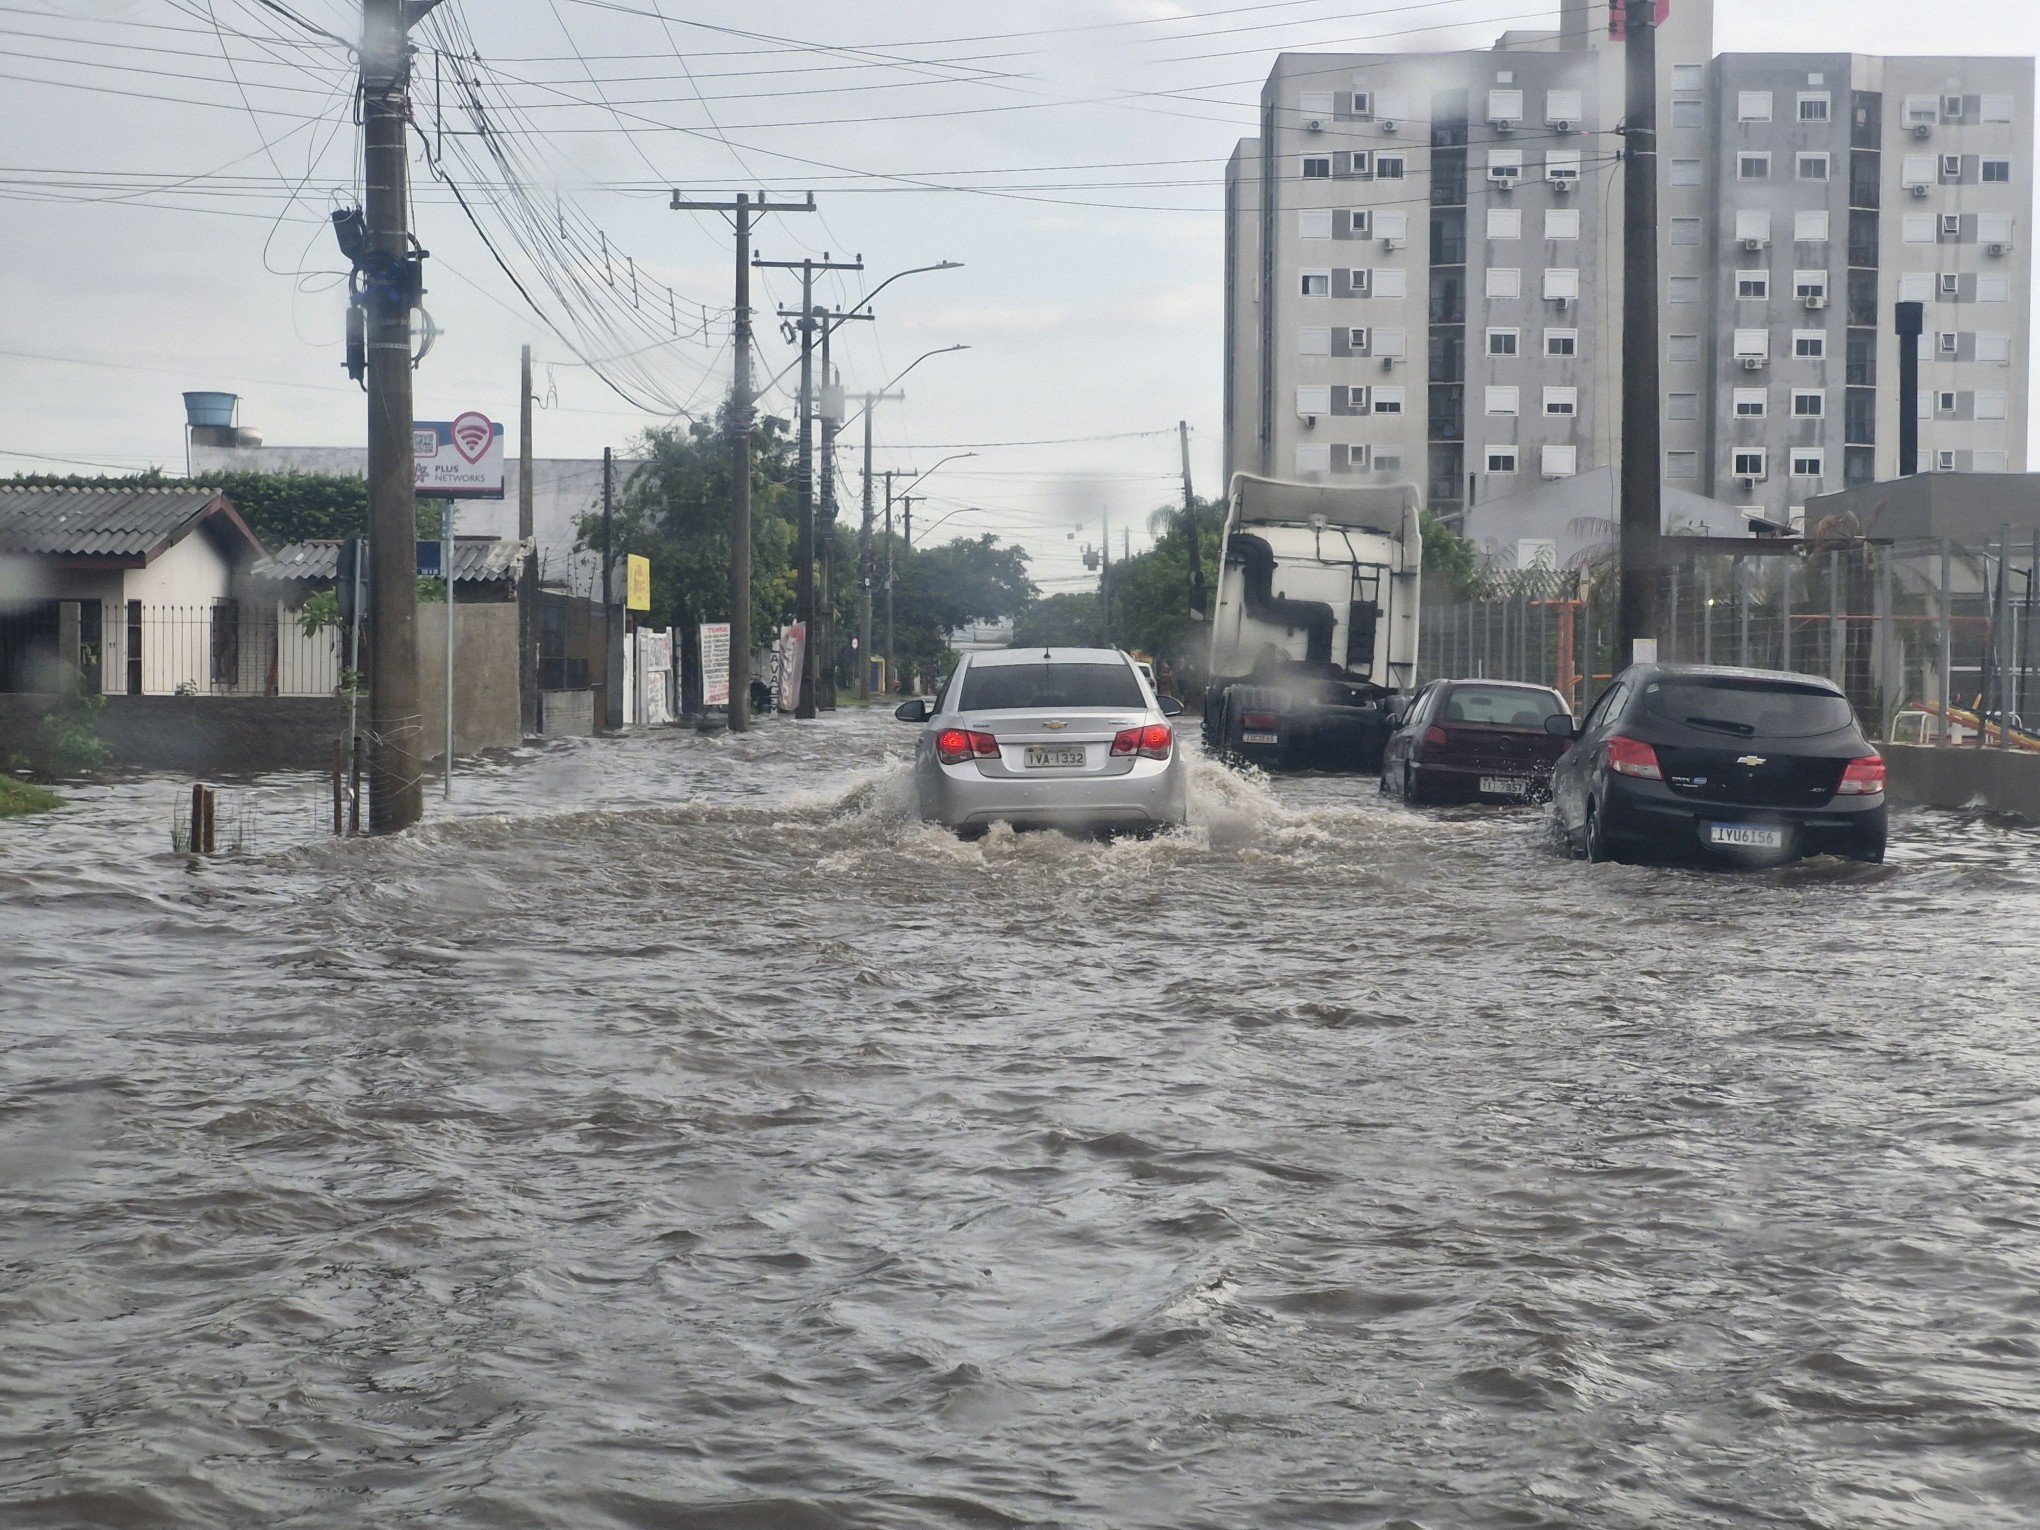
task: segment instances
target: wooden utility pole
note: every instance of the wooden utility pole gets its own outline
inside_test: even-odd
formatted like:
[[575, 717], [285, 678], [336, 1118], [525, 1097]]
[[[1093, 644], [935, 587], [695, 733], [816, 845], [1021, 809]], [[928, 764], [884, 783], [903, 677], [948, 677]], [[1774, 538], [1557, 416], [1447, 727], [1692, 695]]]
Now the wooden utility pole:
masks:
[[369, 628], [375, 674], [370, 697], [370, 829], [389, 833], [415, 824], [423, 816], [422, 719], [417, 652], [416, 523], [411, 314], [422, 294], [421, 251], [414, 253], [408, 221], [409, 28], [439, 0], [363, 0], [363, 40], [359, 54], [367, 251], [361, 270], [365, 295], [368, 487], [370, 538]]
[[1207, 591], [1201, 560], [1201, 540], [1192, 482], [1187, 421], [1179, 421], [1179, 434], [1184, 512], [1184, 527], [1188, 545], [1188, 609], [1193, 618], [1205, 617], [1207, 609]]
[[[859, 543], [860, 584], [861, 588], [857, 690], [860, 700], [870, 700], [870, 662], [873, 640], [873, 589], [876, 573], [873, 486], [873, 409], [878, 402], [904, 399], [904, 392], [880, 392], [862, 394], [862, 413], [864, 417], [862, 506]], [[890, 534], [889, 518], [886, 531]]]
[[1622, 360], [1623, 405], [1620, 483], [1620, 591], [1617, 668], [1633, 661], [1636, 643], [1658, 637], [1657, 587], [1662, 535], [1659, 359], [1655, 6], [1650, 0], [1631, 0], [1625, 5], [1626, 105], [1624, 124], [1624, 278]]
[[889, 693], [897, 691], [894, 604], [895, 553], [893, 515], [894, 470], [886, 470], [884, 525], [885, 548], [884, 595], [885, 678]]
[[520, 703], [521, 732], [528, 737], [539, 732], [540, 663], [538, 653], [539, 581], [535, 536], [533, 465], [533, 398], [531, 346], [523, 345], [521, 354], [518, 534], [525, 545], [519, 581], [518, 604]]
[[795, 712], [798, 720], [815, 718], [819, 669], [819, 627], [816, 604], [816, 503], [811, 425], [814, 405], [813, 357], [816, 329], [834, 318], [871, 317], [857, 314], [830, 315], [814, 306], [813, 285], [816, 272], [864, 270], [861, 258], [848, 262], [833, 262], [826, 253], [821, 261], [806, 258], [793, 262], [753, 260], [755, 268], [800, 271], [802, 286], [801, 304], [797, 310], [779, 309], [779, 316], [796, 322], [800, 346], [797, 415], [797, 479], [799, 494], [796, 565], [796, 619], [805, 629], [804, 675]]
[[729, 428], [732, 438], [732, 480], [730, 584], [730, 666], [728, 724], [732, 732], [748, 731], [750, 717], [751, 597], [751, 483], [754, 398], [752, 384], [752, 316], [750, 304], [751, 232], [753, 215], [776, 212], [813, 212], [816, 205], [811, 191], [801, 203], [771, 202], [762, 190], [755, 197], [741, 192], [732, 200], [683, 199], [677, 189], [671, 193], [670, 210], [711, 211], [731, 214], [735, 236], [735, 299], [732, 342], [734, 356]]
[[614, 589], [614, 493], [613, 449], [605, 447], [603, 453], [602, 482], [602, 567], [604, 636], [605, 642], [604, 728], [613, 732], [623, 726], [623, 654], [622, 632]]
[[1109, 585], [1110, 565], [1110, 534], [1109, 509], [1101, 509], [1101, 531], [1100, 546], [1101, 562], [1100, 593], [1101, 625], [1104, 646], [1113, 647], [1111, 600]]

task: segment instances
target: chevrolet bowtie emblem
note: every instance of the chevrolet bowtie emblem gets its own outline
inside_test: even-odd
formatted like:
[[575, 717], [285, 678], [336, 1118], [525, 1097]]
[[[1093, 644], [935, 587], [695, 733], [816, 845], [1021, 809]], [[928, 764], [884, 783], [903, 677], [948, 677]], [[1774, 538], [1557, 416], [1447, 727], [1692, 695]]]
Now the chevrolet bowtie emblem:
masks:
[[1746, 755], [1739, 758], [1736, 763], [1748, 767], [1760, 766], [1766, 762], [1766, 757], [1751, 755]]
[[1068, 725], [1066, 721], [1056, 720], [1044, 722], [1043, 727], [1048, 730], [1055, 731], [1059, 731], [1065, 729]]

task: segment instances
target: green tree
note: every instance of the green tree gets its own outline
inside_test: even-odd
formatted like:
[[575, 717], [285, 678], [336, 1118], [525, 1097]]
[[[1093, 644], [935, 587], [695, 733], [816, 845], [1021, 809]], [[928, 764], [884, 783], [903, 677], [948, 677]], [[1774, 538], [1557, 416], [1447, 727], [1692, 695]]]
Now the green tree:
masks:
[[1434, 592], [1462, 596], [1472, 593], [1480, 583], [1480, 572], [1473, 543], [1454, 531], [1440, 518], [1425, 510], [1422, 514], [1423, 564], [1424, 583]]
[[1053, 594], [1035, 601], [1015, 620], [1014, 647], [1055, 646], [1075, 647], [1096, 646], [1101, 642], [1101, 613], [1098, 595], [1093, 591]]
[[948, 633], [970, 624], [1018, 618], [1039, 596], [1026, 571], [1027, 555], [1018, 547], [1000, 546], [996, 537], [986, 533], [974, 539], [961, 539], [911, 551], [896, 545], [894, 596], [897, 665], [901, 674], [933, 675], [948, 667]]

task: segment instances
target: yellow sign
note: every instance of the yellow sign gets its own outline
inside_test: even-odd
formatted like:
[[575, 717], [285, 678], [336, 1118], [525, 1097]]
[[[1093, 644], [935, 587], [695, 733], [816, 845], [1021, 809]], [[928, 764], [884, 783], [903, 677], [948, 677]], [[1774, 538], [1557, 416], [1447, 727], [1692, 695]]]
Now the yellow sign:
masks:
[[627, 555], [627, 576], [626, 609], [634, 611], [649, 611], [651, 607], [651, 566], [648, 558], [640, 555]]

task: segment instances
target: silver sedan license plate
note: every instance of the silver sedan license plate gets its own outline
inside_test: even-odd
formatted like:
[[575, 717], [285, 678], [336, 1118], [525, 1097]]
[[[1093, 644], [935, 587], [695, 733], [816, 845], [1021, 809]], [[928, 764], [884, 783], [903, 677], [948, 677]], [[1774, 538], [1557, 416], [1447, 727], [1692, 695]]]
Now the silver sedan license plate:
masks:
[[1025, 760], [1027, 768], [1057, 768], [1082, 767], [1086, 762], [1086, 750], [1084, 745], [1027, 745]]
[[1479, 777], [1479, 791], [1484, 794], [1497, 795], [1523, 795], [1527, 790], [1529, 783], [1526, 777], [1493, 777]]
[[1780, 827], [1723, 823], [1716, 823], [1707, 825], [1707, 840], [1712, 845], [1764, 849], [1783, 849], [1785, 831]]

